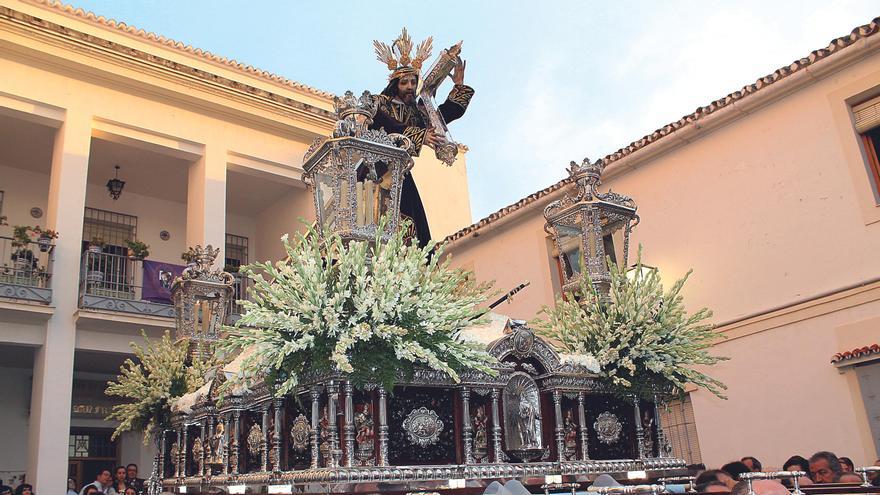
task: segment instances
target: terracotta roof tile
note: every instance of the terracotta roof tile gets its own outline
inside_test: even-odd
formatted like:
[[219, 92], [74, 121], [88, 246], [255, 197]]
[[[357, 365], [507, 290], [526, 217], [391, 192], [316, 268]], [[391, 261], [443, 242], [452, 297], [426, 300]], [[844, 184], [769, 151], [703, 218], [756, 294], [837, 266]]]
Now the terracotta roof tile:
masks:
[[249, 75], [323, 98], [333, 98], [333, 94], [289, 79], [279, 75], [217, 55], [205, 50], [129, 25], [125, 23], [97, 15], [92, 12], [63, 3], [58, 0], [26, 0], [33, 4], [56, 10], [68, 15], [102, 27], [118, 30], [126, 34], [176, 50], [205, 59]]
[[[773, 84], [819, 61], [829, 57], [860, 40], [877, 34], [880, 29], [880, 16], [867, 24], [857, 27], [848, 35], [834, 39], [824, 48], [815, 50], [808, 55], [776, 70], [772, 73], [760, 78], [753, 83], [697, 109], [681, 118], [602, 158], [606, 166], [625, 157], [642, 148], [661, 139], [674, 132]], [[572, 181], [569, 177], [526, 197], [489, 215], [481, 220], [446, 237], [445, 242], [453, 241], [469, 235], [511, 213], [529, 205], [563, 187]]]
[[876, 354], [880, 354], [880, 345], [876, 344], [854, 349], [850, 351], [846, 351], [841, 353], [837, 353], [832, 356], [831, 363], [834, 364], [844, 361], [872, 355]]

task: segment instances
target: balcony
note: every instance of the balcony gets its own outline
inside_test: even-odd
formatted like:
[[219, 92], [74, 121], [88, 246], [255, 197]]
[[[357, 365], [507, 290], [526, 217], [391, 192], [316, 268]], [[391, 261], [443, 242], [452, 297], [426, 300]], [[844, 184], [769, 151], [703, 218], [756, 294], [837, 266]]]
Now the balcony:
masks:
[[[86, 309], [121, 312], [145, 316], [174, 317], [174, 308], [170, 301], [164, 301], [154, 298], [144, 299], [143, 282], [144, 271], [143, 260], [133, 259], [123, 255], [101, 252], [85, 251], [82, 255], [80, 282], [80, 307]], [[233, 298], [229, 303], [227, 315], [227, 323], [232, 324], [239, 319], [242, 309], [238, 301], [248, 297], [247, 291], [251, 283], [250, 279], [235, 272]], [[170, 285], [176, 275], [170, 273], [166, 278], [159, 274], [164, 284], [170, 292]], [[0, 295], [2, 295], [2, 285], [0, 285]]]
[[233, 274], [234, 279], [232, 300], [230, 300], [226, 318], [227, 324], [231, 325], [240, 319], [243, 309], [239, 301], [244, 299], [248, 299], [248, 290], [252, 282], [251, 279], [237, 272]]
[[[170, 301], [157, 298], [144, 299], [143, 286], [143, 261], [122, 255], [88, 250], [82, 254], [80, 278], [80, 308], [87, 309], [120, 312], [145, 316], [174, 317], [174, 310]], [[170, 274], [164, 280], [169, 289], [175, 275]]]
[[4, 262], [0, 268], [0, 298], [49, 305], [52, 297], [50, 285], [53, 245], [49, 243], [43, 243], [32, 241], [23, 246], [17, 243], [10, 237], [0, 236], [0, 258]]

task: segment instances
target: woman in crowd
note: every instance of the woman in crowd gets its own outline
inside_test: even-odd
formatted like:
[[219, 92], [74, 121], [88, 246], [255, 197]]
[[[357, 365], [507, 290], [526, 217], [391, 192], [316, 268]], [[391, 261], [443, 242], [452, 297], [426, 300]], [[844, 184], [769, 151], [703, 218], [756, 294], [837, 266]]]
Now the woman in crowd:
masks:
[[114, 477], [111, 485], [107, 493], [109, 495], [123, 495], [125, 491], [126, 485], [127, 472], [125, 466], [118, 466], [114, 472]]

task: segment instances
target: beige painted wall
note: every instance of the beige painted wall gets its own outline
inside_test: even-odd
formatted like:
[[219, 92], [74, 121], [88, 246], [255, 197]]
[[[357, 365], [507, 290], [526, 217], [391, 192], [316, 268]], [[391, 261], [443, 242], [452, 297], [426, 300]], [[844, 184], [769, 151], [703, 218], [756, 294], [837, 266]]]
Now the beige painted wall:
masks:
[[[632, 257], [638, 244], [644, 245], [644, 263], [660, 267], [662, 279], [669, 284], [691, 268], [695, 270], [684, 292], [690, 309], [708, 306], [715, 311], [714, 322], [721, 323], [786, 305], [880, 276], [880, 223], [880, 210], [874, 201], [857, 137], [849, 119], [849, 105], [880, 91], [880, 55], [874, 54], [775, 102], [662, 155], [636, 163], [634, 171], [607, 170], [615, 175], [602, 186], [635, 198], [642, 221], [633, 233]], [[833, 353], [877, 341], [876, 325], [855, 323], [880, 316], [880, 305], [871, 300], [819, 316], [803, 307], [786, 323], [718, 345], [718, 352], [733, 358], [712, 372], [730, 386], [730, 400], [722, 402], [701, 391], [693, 395], [704, 461], [714, 466], [745, 455], [755, 455], [768, 466], [779, 465], [792, 454], [807, 455], [824, 448], [852, 457], [857, 464], [872, 462], [876, 457], [853, 373], [839, 374], [829, 362]], [[500, 312], [531, 320], [541, 305], [551, 303], [553, 288], [550, 254], [544, 242], [542, 203], [480, 232], [480, 237], [460, 240], [450, 250], [459, 266], [473, 266], [480, 280], [495, 279], [504, 290], [526, 277], [533, 283]], [[740, 324], [723, 328], [731, 336], [743, 331]], [[848, 325], [860, 328], [837, 338]], [[560, 178], [566, 164], [557, 164]]]
[[420, 156], [416, 158], [412, 173], [424, 206], [432, 237], [439, 240], [470, 224], [472, 220], [468, 190], [467, 175], [467, 151], [460, 151], [457, 160], [451, 167], [436, 159], [432, 150], [424, 147]]
[[[3, 206], [2, 214], [8, 217], [8, 225], [0, 227], [0, 235], [11, 237], [14, 225], [40, 225], [46, 227], [45, 218], [34, 219], [30, 214], [31, 208], [38, 207], [45, 212], [47, 207], [49, 178], [47, 174], [43, 174], [8, 166], [7, 164], [0, 164], [0, 190], [4, 191]], [[0, 260], [1, 264], [9, 260]]]

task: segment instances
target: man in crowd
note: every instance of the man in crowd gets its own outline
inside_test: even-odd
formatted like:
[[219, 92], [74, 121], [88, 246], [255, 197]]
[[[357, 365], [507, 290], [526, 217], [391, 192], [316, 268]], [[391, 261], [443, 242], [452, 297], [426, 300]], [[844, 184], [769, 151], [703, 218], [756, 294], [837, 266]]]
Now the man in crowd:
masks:
[[834, 483], [838, 482], [842, 472], [838, 457], [833, 453], [825, 451], [821, 451], [814, 454], [809, 460], [810, 465], [809, 467], [812, 480], [816, 483]]
[[738, 481], [740, 474], [746, 473], [752, 471], [747, 465], [742, 462], [738, 461], [733, 461], [722, 466], [720, 470], [727, 472], [733, 479]]
[[710, 486], [722, 485], [727, 488], [723, 491], [728, 491], [737, 483], [727, 472], [720, 470], [706, 470], [698, 475], [695, 481], [696, 488], [698, 492], [706, 492]]
[[137, 464], [132, 463], [127, 465], [126, 470], [127, 472], [126, 485], [131, 487], [135, 489], [138, 493], [144, 493], [144, 479], [138, 478], [138, 468]]
[[112, 475], [110, 469], [101, 469], [97, 475], [95, 481], [91, 483], [84, 486], [80, 492], [80, 495], [85, 495], [86, 491], [89, 486], [94, 486], [100, 493], [105, 494], [107, 493], [112, 481]]
[[741, 462], [747, 466], [751, 472], [762, 472], [762, 466], [761, 462], [752, 456], [746, 456], [741, 459]]
[[[755, 495], [789, 495], [788, 489], [776, 480], [752, 480], [752, 490]], [[731, 495], [749, 495], [748, 483], [745, 481], [739, 481], [731, 491]]]

